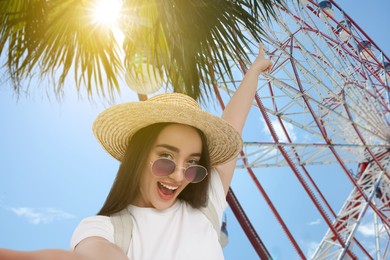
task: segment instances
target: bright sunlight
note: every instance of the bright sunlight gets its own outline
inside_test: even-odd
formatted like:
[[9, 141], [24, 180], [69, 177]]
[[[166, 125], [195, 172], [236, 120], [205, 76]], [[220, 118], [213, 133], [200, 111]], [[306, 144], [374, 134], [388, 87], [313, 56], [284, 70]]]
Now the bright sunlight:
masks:
[[122, 1], [120, 0], [96, 0], [96, 3], [94, 4], [92, 12], [93, 12], [93, 22], [98, 24], [112, 28], [115, 26], [119, 17], [121, 8], [122, 6]]

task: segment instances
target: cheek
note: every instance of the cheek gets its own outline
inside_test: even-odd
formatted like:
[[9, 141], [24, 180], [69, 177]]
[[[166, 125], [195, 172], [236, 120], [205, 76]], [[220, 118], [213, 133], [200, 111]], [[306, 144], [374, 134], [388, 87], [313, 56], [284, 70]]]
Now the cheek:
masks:
[[151, 185], [153, 181], [153, 177], [154, 177], [150, 170], [149, 171], [148, 169], [144, 171], [141, 177], [140, 184], [140, 188], [143, 189], [148, 189], [150, 185]]

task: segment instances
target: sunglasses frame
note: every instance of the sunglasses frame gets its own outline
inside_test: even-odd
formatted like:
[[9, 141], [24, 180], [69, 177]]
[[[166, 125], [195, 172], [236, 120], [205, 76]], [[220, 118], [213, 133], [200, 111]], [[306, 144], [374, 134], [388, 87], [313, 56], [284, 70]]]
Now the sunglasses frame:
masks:
[[[151, 170], [154, 175], [159, 177], [163, 177], [168, 176], [175, 172], [178, 166], [179, 167], [176, 163], [176, 162], [170, 159], [164, 158], [159, 158], [155, 160], [150, 162], [151, 166]], [[207, 169], [203, 166], [198, 164], [194, 165], [191, 165], [187, 167], [181, 167], [179, 168], [184, 169], [184, 175], [185, 179], [191, 183], [199, 183], [205, 179], [207, 177], [208, 173]], [[166, 175], [157, 175], [153, 170], [153, 165], [154, 165], [156, 161], [162, 161], [160, 160], [166, 161], [164, 160], [169, 161], [173, 163], [175, 167], [174, 167], [172, 172]], [[191, 181], [187, 178], [187, 174], [186, 173], [189, 168], [193, 168], [191, 167], [200, 167], [204, 169], [206, 174], [204, 176], [200, 181]]]

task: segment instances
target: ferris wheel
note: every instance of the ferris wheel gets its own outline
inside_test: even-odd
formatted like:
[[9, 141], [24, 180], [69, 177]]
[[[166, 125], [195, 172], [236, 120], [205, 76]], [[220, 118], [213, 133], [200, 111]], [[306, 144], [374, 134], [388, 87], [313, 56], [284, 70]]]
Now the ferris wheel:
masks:
[[[253, 104], [259, 123], [264, 124], [269, 134], [258, 131], [252, 141], [244, 140], [244, 148], [237, 167], [247, 172], [263, 197], [277, 221], [300, 258], [325, 259], [389, 259], [390, 253], [390, 60], [358, 25], [333, 1], [288, 1], [286, 6], [275, 4], [276, 18], [269, 23], [262, 21], [267, 31], [265, 47], [267, 53], [273, 62], [273, 69], [259, 80], [258, 91]], [[310, 206], [328, 227], [313, 255], [306, 255], [279, 210], [258, 179], [258, 173], [270, 168], [289, 168], [299, 185], [311, 202]], [[245, 214], [246, 209], [240, 205], [239, 200], [231, 189], [228, 196], [229, 204], [260, 258], [265, 259], [272, 257], [253, 224], [252, 219]], [[323, 169], [333, 164], [332, 173], [327, 180], [341, 175], [350, 185], [341, 206], [335, 207], [329, 200], [319, 180], [314, 177], [319, 169]], [[215, 91], [222, 107], [224, 100], [223, 95], [232, 95], [240, 79], [227, 85], [215, 83]], [[372, 221], [375, 234], [370, 241], [359, 236], [358, 229], [364, 221]], [[236, 64], [232, 61], [232, 70], [241, 76], [247, 64]], [[334, 193], [340, 192], [335, 188]]]

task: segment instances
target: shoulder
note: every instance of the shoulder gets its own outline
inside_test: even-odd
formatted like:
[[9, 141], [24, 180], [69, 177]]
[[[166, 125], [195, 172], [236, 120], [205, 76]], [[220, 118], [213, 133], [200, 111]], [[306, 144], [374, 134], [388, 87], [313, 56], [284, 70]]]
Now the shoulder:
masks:
[[97, 227], [101, 227], [103, 226], [107, 228], [112, 228], [112, 223], [111, 225], [110, 217], [106, 216], [98, 215], [94, 216], [93, 216], [85, 218], [80, 222], [77, 228], [90, 227], [88, 228]]
[[210, 177], [210, 193], [209, 195], [211, 200], [216, 200], [214, 199], [222, 200], [226, 200], [226, 198], [222, 181], [220, 176], [219, 173], [216, 168], [214, 168], [211, 170]]
[[217, 168], [213, 167], [211, 170], [210, 183], [211, 181], [212, 185], [217, 185], [222, 187], [223, 189], [222, 184], [222, 182], [220, 177], [219, 172]]
[[71, 249], [74, 249], [76, 245], [86, 238], [91, 237], [101, 237], [111, 242], [115, 241], [114, 240], [113, 235], [114, 231], [113, 226], [111, 222], [110, 217], [97, 215], [98, 216], [94, 216], [88, 217], [84, 219], [79, 223], [74, 232], [71, 239]]
[[213, 168], [211, 172], [210, 180], [209, 199], [209, 203], [212, 203], [217, 213], [218, 219], [222, 218], [223, 211], [226, 209], [227, 205], [226, 197], [222, 181], [218, 172], [217, 169]]

